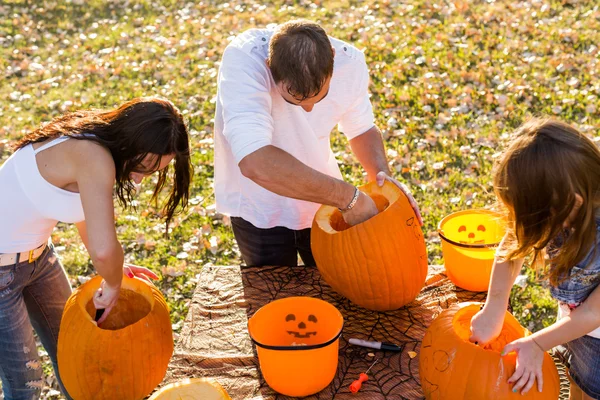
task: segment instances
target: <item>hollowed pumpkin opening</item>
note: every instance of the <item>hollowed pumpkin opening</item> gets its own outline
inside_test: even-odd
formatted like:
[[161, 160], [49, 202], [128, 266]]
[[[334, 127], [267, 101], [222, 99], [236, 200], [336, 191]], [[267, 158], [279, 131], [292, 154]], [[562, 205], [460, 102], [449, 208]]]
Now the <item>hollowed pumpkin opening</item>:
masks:
[[[351, 227], [347, 224], [343, 218], [342, 214], [338, 209], [334, 210], [329, 219], [329, 223], [332, 229], [336, 231], [343, 231]], [[385, 196], [377, 194], [369, 194], [369, 195], [376, 205], [379, 213], [383, 212], [389, 205], [390, 203], [388, 199]]]
[[[471, 334], [470, 329], [471, 321], [473, 317], [479, 310], [479, 305], [470, 306], [460, 309], [455, 315], [452, 323], [455, 331], [461, 340], [468, 342]], [[523, 328], [519, 326], [515, 326], [505, 323], [500, 334], [496, 339], [489, 343], [480, 347], [485, 350], [492, 351], [500, 353], [506, 345], [513, 341], [523, 337]]]
[[[119, 297], [116, 305], [111, 311], [107, 318], [99, 327], [106, 330], [116, 330], [124, 328], [137, 322], [145, 317], [151, 312], [151, 305], [143, 295], [132, 290], [126, 289], [121, 289]], [[92, 299], [86, 303], [86, 311], [93, 320], [95, 317], [96, 309]]]

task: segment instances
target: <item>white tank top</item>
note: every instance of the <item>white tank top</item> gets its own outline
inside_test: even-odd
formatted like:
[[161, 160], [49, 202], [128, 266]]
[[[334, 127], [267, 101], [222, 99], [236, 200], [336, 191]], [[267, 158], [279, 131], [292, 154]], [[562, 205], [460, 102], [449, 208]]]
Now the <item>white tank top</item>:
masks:
[[63, 136], [43, 145], [34, 151], [31, 143], [16, 151], [0, 168], [0, 224], [0, 253], [12, 253], [28, 251], [34, 249], [48, 241], [53, 229], [58, 221], [70, 223], [80, 222], [84, 220], [84, 215], [79, 192], [75, 193], [56, 187], [44, 179], [40, 173], [36, 161], [36, 154], [44, 150], [68, 140], [69, 136]]

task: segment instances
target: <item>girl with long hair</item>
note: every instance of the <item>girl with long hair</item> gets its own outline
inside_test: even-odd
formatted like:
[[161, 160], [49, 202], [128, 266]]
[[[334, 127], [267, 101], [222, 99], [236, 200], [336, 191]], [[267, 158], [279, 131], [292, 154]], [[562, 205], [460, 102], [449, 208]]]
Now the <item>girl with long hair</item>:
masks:
[[509, 383], [514, 383], [513, 391], [528, 392], [536, 382], [539, 391], [543, 387], [542, 364], [544, 352], [564, 344], [571, 380], [571, 399], [600, 399], [600, 155], [600, 151], [594, 142], [572, 127], [559, 121], [536, 119], [525, 124], [517, 130], [506, 150], [496, 163], [494, 173], [494, 191], [507, 212], [509, 230], [499, 248], [494, 265], [487, 299], [484, 307], [471, 321], [471, 341], [484, 344], [499, 336], [511, 288], [527, 256], [531, 257], [541, 276], [546, 276], [549, 281], [551, 294], [559, 302], [558, 322], [531, 335], [508, 344], [502, 354], [516, 351], [517, 365], [514, 375], [509, 378]]

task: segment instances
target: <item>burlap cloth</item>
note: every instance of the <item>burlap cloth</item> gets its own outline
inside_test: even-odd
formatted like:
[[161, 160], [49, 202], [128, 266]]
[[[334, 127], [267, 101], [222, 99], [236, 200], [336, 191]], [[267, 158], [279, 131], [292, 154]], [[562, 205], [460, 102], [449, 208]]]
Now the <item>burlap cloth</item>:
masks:
[[[334, 304], [344, 316], [345, 324], [340, 343], [338, 372], [332, 383], [323, 391], [306, 399], [423, 399], [423, 394], [420, 386], [418, 372], [420, 343], [430, 322], [444, 309], [457, 302], [485, 300], [485, 293], [475, 293], [456, 288], [443, 273], [443, 267], [431, 266], [424, 288], [413, 302], [398, 310], [387, 312], [374, 312], [359, 307], [334, 292], [321, 278], [317, 269], [310, 267], [270, 267], [256, 268], [233, 266], [207, 266], [202, 271], [164, 383], [175, 381], [185, 377], [211, 377], [220, 383], [234, 400], [249, 399], [290, 399], [272, 391], [262, 379], [255, 352], [247, 330], [247, 320], [259, 308], [272, 300], [293, 296], [310, 296], [320, 298]], [[380, 352], [351, 345], [346, 341], [352, 337], [361, 339], [391, 342], [403, 347], [400, 353]], [[358, 394], [350, 394], [349, 385], [376, 359], [380, 359], [369, 373], [369, 379]], [[568, 386], [563, 367], [559, 365], [561, 375], [563, 398], [568, 398]]]

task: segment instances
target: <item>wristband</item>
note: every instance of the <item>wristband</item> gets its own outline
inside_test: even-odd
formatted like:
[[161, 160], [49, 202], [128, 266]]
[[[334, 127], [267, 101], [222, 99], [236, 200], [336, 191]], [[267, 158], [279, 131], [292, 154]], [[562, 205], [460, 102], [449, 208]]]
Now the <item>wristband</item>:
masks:
[[355, 205], [358, 199], [360, 194], [360, 190], [356, 187], [355, 186], [355, 191], [352, 199], [348, 205], [348, 206], [343, 209], [342, 208], [338, 208], [341, 212], [345, 212], [351, 210]]

